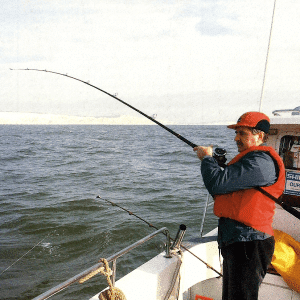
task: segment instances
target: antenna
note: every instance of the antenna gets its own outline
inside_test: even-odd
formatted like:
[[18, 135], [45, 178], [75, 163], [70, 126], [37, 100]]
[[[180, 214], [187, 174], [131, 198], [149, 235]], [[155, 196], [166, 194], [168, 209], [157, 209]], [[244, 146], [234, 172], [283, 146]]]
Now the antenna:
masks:
[[267, 53], [265, 65], [263, 80], [262, 88], [261, 92], [259, 108], [259, 112], [261, 112], [262, 108], [262, 102], [264, 93], [265, 81], [266, 74], [268, 62], [268, 60], [270, 48], [272, 34], [273, 24], [275, 12], [276, 2], [276, 0], [274, 0], [274, 3], [273, 12], [271, 25], [269, 39]]

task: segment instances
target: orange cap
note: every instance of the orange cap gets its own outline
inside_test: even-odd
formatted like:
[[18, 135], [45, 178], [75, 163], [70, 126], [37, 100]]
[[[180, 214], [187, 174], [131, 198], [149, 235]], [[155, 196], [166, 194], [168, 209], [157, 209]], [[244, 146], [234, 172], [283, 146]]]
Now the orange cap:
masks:
[[260, 112], [246, 112], [238, 119], [237, 124], [235, 124], [227, 126], [228, 128], [235, 129], [238, 127], [249, 127], [264, 131], [266, 133], [270, 132], [269, 131], [270, 125], [270, 120], [268, 116]]

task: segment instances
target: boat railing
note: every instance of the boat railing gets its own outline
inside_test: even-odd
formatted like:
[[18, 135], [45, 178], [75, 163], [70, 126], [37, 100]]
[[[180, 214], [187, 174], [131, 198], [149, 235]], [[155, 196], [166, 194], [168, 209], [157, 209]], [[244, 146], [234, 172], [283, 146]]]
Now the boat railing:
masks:
[[207, 208], [213, 205], [214, 204], [213, 200], [211, 201], [209, 201], [211, 197], [209, 193], [207, 193], [207, 195], [204, 208], [201, 224], [200, 229], [200, 237], [204, 236], [203, 235], [203, 230], [206, 216], [207, 210]]
[[[166, 252], [165, 257], [171, 258], [170, 251], [170, 236], [169, 231], [166, 227], [162, 227], [164, 228], [159, 229], [127, 247], [120, 251], [114, 254], [106, 259], [108, 263], [112, 261], [112, 283], [114, 286], [116, 274], [116, 260], [120, 257], [139, 246], [150, 240], [162, 232], [166, 237]], [[56, 286], [44, 293], [34, 298], [33, 300], [40, 300], [47, 299], [68, 287], [74, 283], [78, 282], [85, 277], [95, 271], [102, 267], [103, 263], [97, 263], [88, 269], [78, 274], [64, 282]]]

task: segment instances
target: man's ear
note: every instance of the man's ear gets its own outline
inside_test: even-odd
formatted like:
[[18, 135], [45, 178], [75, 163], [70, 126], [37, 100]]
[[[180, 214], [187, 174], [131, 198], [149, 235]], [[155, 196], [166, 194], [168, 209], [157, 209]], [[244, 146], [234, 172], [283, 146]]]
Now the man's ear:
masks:
[[265, 142], [265, 133], [262, 131], [261, 131], [257, 134], [259, 134], [259, 139], [263, 142]]

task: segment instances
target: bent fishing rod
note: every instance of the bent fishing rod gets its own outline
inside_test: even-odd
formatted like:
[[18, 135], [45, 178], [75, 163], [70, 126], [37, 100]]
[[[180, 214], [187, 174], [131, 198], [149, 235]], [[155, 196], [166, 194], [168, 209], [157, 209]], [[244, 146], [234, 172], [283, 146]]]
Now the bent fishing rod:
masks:
[[169, 128], [153, 118], [126, 102], [115, 96], [96, 86], [91, 84], [88, 82], [74, 77], [69, 75], [57, 72], [39, 69], [30, 69], [26, 68], [28, 69], [9, 69], [11, 70], [32, 71], [36, 71], [50, 73], [59, 75], [67, 77], [78, 81], [88, 85], [98, 90], [115, 99], [125, 105], [129, 107], [137, 112], [150, 120], [169, 132], [187, 144], [193, 148], [197, 147], [197, 145], [191, 142], [179, 134]]
[[[150, 227], [155, 229], [158, 230], [158, 228], [136, 214], [117, 204], [109, 200], [103, 198], [99, 195], [95, 198], [103, 200], [108, 203], [121, 209], [131, 215], [139, 219], [144, 222]], [[193, 256], [200, 261], [208, 268], [215, 272], [220, 276], [222, 277], [223, 275], [218, 271], [195, 254], [187, 248], [181, 244], [181, 247]], [[170, 237], [170, 239], [174, 241], [175, 240]]]

